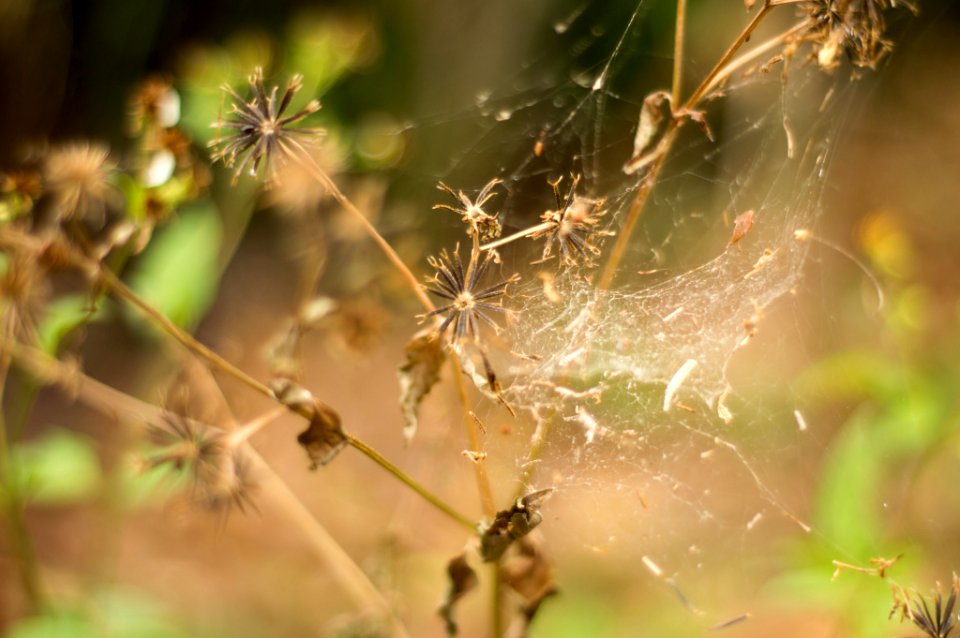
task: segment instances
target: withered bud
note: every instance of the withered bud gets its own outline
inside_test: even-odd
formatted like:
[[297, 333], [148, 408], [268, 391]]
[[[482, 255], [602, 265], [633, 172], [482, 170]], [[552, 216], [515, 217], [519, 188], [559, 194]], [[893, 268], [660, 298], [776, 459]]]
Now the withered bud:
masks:
[[341, 428], [341, 420], [337, 412], [331, 407], [313, 396], [307, 389], [288, 378], [279, 377], [271, 380], [271, 389], [279, 402], [283, 405], [301, 414], [308, 414], [310, 420], [308, 428], [297, 436], [297, 441], [305, 450], [311, 462], [310, 469], [315, 469], [330, 462], [349, 441]]
[[518, 499], [510, 509], [498, 512], [493, 521], [478, 528], [481, 538], [480, 554], [484, 562], [493, 562], [499, 559], [511, 545], [515, 541], [527, 535], [541, 523], [542, 517], [540, 510], [541, 503], [553, 490], [550, 488], [534, 492]]

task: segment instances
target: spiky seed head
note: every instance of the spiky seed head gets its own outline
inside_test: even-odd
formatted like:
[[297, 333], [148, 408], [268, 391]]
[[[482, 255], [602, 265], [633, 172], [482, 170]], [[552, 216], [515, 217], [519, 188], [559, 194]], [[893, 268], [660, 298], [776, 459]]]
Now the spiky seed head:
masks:
[[269, 92], [265, 88], [262, 68], [258, 67], [248, 79], [251, 97], [247, 102], [227, 84], [222, 87], [225, 93], [234, 100], [229, 116], [211, 125], [219, 130], [227, 129], [228, 133], [210, 141], [209, 146], [217, 149], [212, 154], [213, 161], [221, 161], [229, 168], [235, 168], [234, 183], [245, 170], [254, 177], [259, 173], [261, 166], [265, 166], [268, 179], [274, 178], [278, 163], [282, 163], [294, 153], [303, 152], [303, 142], [323, 133], [320, 129], [292, 126], [321, 108], [317, 99], [312, 100], [301, 110], [291, 115], [283, 115], [296, 95], [303, 87], [303, 76], [295, 74], [288, 82], [282, 95], [278, 97], [279, 87], [274, 85]]

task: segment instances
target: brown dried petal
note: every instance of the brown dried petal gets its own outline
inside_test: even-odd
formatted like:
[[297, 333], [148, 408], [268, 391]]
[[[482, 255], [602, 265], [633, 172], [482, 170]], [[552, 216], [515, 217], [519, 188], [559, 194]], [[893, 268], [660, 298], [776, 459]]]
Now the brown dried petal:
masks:
[[450, 560], [447, 566], [447, 572], [449, 580], [449, 585], [445, 600], [438, 612], [445, 623], [448, 636], [456, 636], [458, 632], [458, 627], [453, 617], [454, 607], [458, 600], [477, 587], [478, 579], [475, 571], [471, 568], [466, 559], [466, 554], [462, 553]]
[[411, 442], [416, 433], [418, 422], [419, 407], [425, 397], [439, 379], [440, 371], [446, 359], [439, 333], [431, 327], [417, 333], [406, 346], [406, 363], [398, 369], [398, 378], [400, 385], [400, 405], [404, 420], [404, 438], [407, 443]]

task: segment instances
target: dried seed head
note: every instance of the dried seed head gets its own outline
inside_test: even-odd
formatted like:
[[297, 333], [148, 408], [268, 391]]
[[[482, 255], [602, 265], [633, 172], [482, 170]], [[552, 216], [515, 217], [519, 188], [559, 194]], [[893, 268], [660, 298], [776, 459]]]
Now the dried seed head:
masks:
[[21, 328], [33, 327], [33, 319], [44, 305], [49, 296], [50, 286], [34, 251], [11, 250], [0, 253], [0, 306], [0, 316], [7, 316], [12, 320], [12, 324]]
[[444, 209], [449, 210], [460, 215], [463, 222], [469, 226], [471, 231], [477, 233], [480, 241], [485, 243], [497, 239], [502, 233], [502, 227], [498, 219], [498, 215], [486, 212], [483, 207], [496, 194], [493, 189], [502, 182], [496, 178], [489, 181], [478, 194], [476, 200], [472, 201], [461, 191], [456, 191], [442, 182], [438, 183], [438, 188], [450, 194], [460, 203], [459, 207], [442, 204], [433, 205], [433, 209]]
[[155, 127], [161, 129], [171, 128], [176, 125], [180, 118], [180, 97], [168, 78], [157, 76], [144, 80], [130, 99], [129, 112], [129, 126], [131, 133], [138, 134], [144, 130], [149, 130]]
[[945, 602], [938, 582], [937, 591], [933, 598], [933, 608], [929, 605], [927, 599], [922, 596], [912, 597], [905, 591], [895, 591], [895, 604], [893, 614], [899, 609], [903, 618], [908, 618], [930, 638], [949, 638], [957, 626], [958, 614], [954, 611], [957, 597], [960, 587], [956, 575], [954, 575], [949, 597]]
[[109, 160], [109, 149], [103, 145], [84, 143], [74, 143], [54, 149], [48, 156], [44, 169], [44, 176], [47, 188], [54, 200], [57, 218], [62, 221], [82, 219], [102, 226], [106, 219], [107, 208], [117, 199], [118, 193], [110, 181], [111, 174], [115, 167]]
[[885, 36], [886, 26], [884, 12], [899, 6], [915, 10], [912, 4], [904, 0], [807, 0], [801, 4], [800, 9], [810, 22], [810, 28], [800, 35], [799, 40], [812, 43], [818, 63], [827, 72], [838, 66], [841, 54], [845, 54], [853, 65], [863, 68], [875, 68], [877, 64], [892, 48], [892, 44]]
[[242, 512], [255, 507], [252, 494], [257, 485], [253, 479], [249, 460], [238, 450], [233, 450], [221, 457], [218, 467], [209, 466], [210, 473], [197, 482], [195, 497], [203, 506], [215, 511], [227, 511], [235, 507]]
[[239, 450], [227, 444], [222, 432], [196, 423], [168, 412], [162, 425], [151, 427], [151, 435], [161, 449], [146, 458], [149, 467], [169, 466], [178, 471], [187, 471], [192, 481], [194, 499], [208, 508], [218, 510], [228, 509], [235, 506], [242, 511], [252, 504], [251, 494], [256, 485], [252, 480], [249, 464]]
[[223, 90], [235, 100], [231, 109], [231, 118], [220, 120], [212, 125], [219, 130], [225, 128], [231, 132], [208, 143], [211, 148], [219, 147], [211, 156], [214, 161], [222, 161], [226, 167], [235, 167], [234, 182], [248, 167], [250, 175], [256, 176], [261, 165], [265, 165], [269, 179], [274, 177], [278, 162], [304, 149], [299, 138], [311, 138], [323, 133], [320, 129], [303, 128], [291, 126], [320, 109], [320, 102], [312, 99], [303, 109], [289, 116], [283, 116], [295, 95], [302, 87], [303, 79], [301, 75], [295, 75], [288, 82], [282, 96], [278, 97], [279, 87], [275, 86], [267, 93], [264, 84], [262, 69], [258, 67], [248, 80], [252, 96], [249, 102], [245, 101], [229, 86], [222, 86]]
[[34, 203], [40, 196], [42, 192], [41, 179], [39, 172], [32, 170], [22, 169], [0, 174], [0, 222], [14, 219], [31, 211]]
[[444, 299], [448, 303], [427, 314], [426, 316], [446, 315], [437, 332], [443, 333], [452, 324], [452, 339], [457, 342], [468, 335], [477, 338], [479, 334], [479, 321], [483, 321], [496, 331], [500, 329], [488, 314], [489, 311], [504, 312], [502, 305], [496, 300], [504, 294], [508, 285], [517, 281], [519, 276], [515, 275], [494, 285], [482, 288], [478, 285], [494, 257], [491, 252], [486, 252], [482, 262], [478, 253], [474, 251], [465, 270], [459, 255], [459, 245], [452, 254], [443, 250], [438, 258], [431, 257], [428, 261], [437, 271], [433, 279], [427, 282], [426, 290]]
[[599, 230], [597, 227], [606, 212], [604, 208], [605, 200], [589, 198], [576, 193], [580, 178], [575, 176], [565, 198], [561, 198], [559, 190], [560, 179], [551, 183], [557, 202], [558, 210], [547, 210], [541, 217], [542, 222], [548, 225], [545, 229], [531, 235], [533, 239], [545, 237], [546, 239], [540, 262], [550, 260], [555, 244], [559, 249], [559, 258], [562, 265], [571, 266], [580, 263], [587, 266], [592, 265], [592, 257], [599, 254], [599, 248], [590, 242], [593, 237], [611, 235], [610, 231]]

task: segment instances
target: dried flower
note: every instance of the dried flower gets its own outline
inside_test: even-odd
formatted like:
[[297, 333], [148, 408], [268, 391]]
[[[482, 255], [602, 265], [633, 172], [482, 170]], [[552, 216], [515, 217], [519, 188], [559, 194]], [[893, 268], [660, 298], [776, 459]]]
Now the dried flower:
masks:
[[892, 49], [892, 43], [885, 38], [885, 23], [884, 12], [900, 5], [915, 10], [912, 4], [904, 0], [809, 0], [801, 4], [801, 9], [811, 22], [811, 28], [802, 35], [800, 39], [812, 42], [819, 65], [825, 70], [831, 70], [839, 64], [840, 53], [845, 54], [856, 67], [875, 68], [880, 59]]
[[109, 160], [109, 149], [105, 146], [86, 143], [74, 143], [53, 150], [47, 158], [44, 170], [46, 185], [54, 200], [57, 218], [63, 221], [74, 219], [84, 219], [101, 225], [105, 222], [107, 206], [111, 204], [118, 194], [110, 180], [114, 166]]
[[895, 606], [892, 614], [899, 609], [903, 618], [908, 618], [930, 638], [948, 638], [956, 626], [958, 615], [954, 611], [957, 596], [960, 584], [955, 574], [950, 595], [944, 605], [942, 593], [938, 590], [933, 599], [933, 610], [923, 596], [918, 596], [919, 602], [903, 590], [895, 589]]
[[448, 193], [460, 202], [460, 208], [444, 204], [433, 205], [433, 209], [445, 209], [459, 214], [463, 222], [469, 225], [472, 230], [477, 233], [481, 242], [489, 242], [499, 237], [503, 231], [496, 214], [487, 213], [482, 207], [496, 194], [493, 189], [502, 182], [496, 178], [489, 181], [480, 192], [475, 201], [471, 201], [462, 191], [456, 191], [442, 182], [438, 183], [438, 188]]
[[192, 480], [194, 496], [198, 502], [211, 509], [220, 510], [236, 507], [242, 511], [253, 505], [251, 493], [255, 485], [251, 477], [249, 463], [239, 450], [228, 444], [221, 432], [167, 412], [163, 425], [151, 427], [151, 433], [162, 449], [147, 458], [149, 467], [168, 465], [179, 471], [188, 471]]
[[143, 81], [131, 98], [129, 106], [129, 129], [132, 134], [138, 134], [145, 129], [149, 131], [155, 127], [163, 129], [175, 126], [179, 120], [181, 108], [180, 97], [168, 78], [157, 76], [153, 76]]
[[34, 203], [40, 196], [42, 191], [40, 174], [36, 171], [25, 169], [22, 169], [0, 174], [0, 221], [4, 221], [18, 217], [31, 211]]
[[248, 79], [252, 95], [251, 101], [246, 102], [227, 84], [221, 88], [236, 100], [231, 109], [233, 118], [216, 122], [211, 126], [233, 130], [230, 134], [214, 139], [209, 143], [209, 147], [222, 147], [212, 154], [212, 159], [232, 168], [242, 156], [235, 172], [234, 182], [249, 165], [251, 175], [256, 176], [262, 163], [267, 165], [268, 174], [272, 177], [278, 155], [289, 156], [302, 148], [296, 138], [316, 136], [322, 132], [318, 129], [304, 128], [290, 126], [320, 109], [320, 102], [314, 98], [298, 113], [284, 117], [283, 114], [296, 94], [302, 87], [303, 77], [297, 73], [288, 82], [282, 97], [278, 100], [278, 87], [274, 86], [268, 95], [264, 85], [262, 69], [258, 67]]
[[493, 258], [492, 253], [488, 252], [480, 263], [479, 253], [474, 251], [465, 271], [459, 255], [459, 245], [451, 256], [446, 250], [442, 251], [439, 258], [430, 258], [428, 263], [438, 271], [426, 290], [450, 302], [425, 315], [429, 317], [439, 315], [446, 315], [438, 330], [442, 334], [452, 323], [453, 327], [453, 340], [458, 341], [468, 334], [476, 338], [479, 333], [478, 319], [491, 326], [496, 331], [500, 329], [488, 315], [486, 311], [504, 312], [502, 305], [491, 301], [504, 294], [507, 286], [520, 278], [516, 275], [494, 285], [478, 290], [478, 285]]
[[575, 176], [564, 201], [561, 197], [559, 190], [560, 179], [551, 183], [557, 202], [557, 210], [548, 210], [540, 217], [545, 227], [530, 236], [534, 238], [546, 237], [546, 242], [540, 261], [547, 261], [552, 255], [554, 244], [558, 246], [561, 263], [568, 266], [577, 264], [579, 259], [587, 265], [591, 265], [591, 256], [599, 255], [599, 249], [589, 241], [594, 236], [610, 235], [609, 231], [598, 230], [597, 226], [605, 213], [603, 199], [593, 199], [577, 195], [576, 191], [581, 177]]
[[33, 318], [38, 314], [49, 296], [50, 286], [35, 253], [27, 250], [8, 249], [0, 252], [0, 256], [4, 262], [0, 267], [0, 314], [9, 319], [10, 325], [15, 326], [18, 330], [28, 334], [35, 330]]

